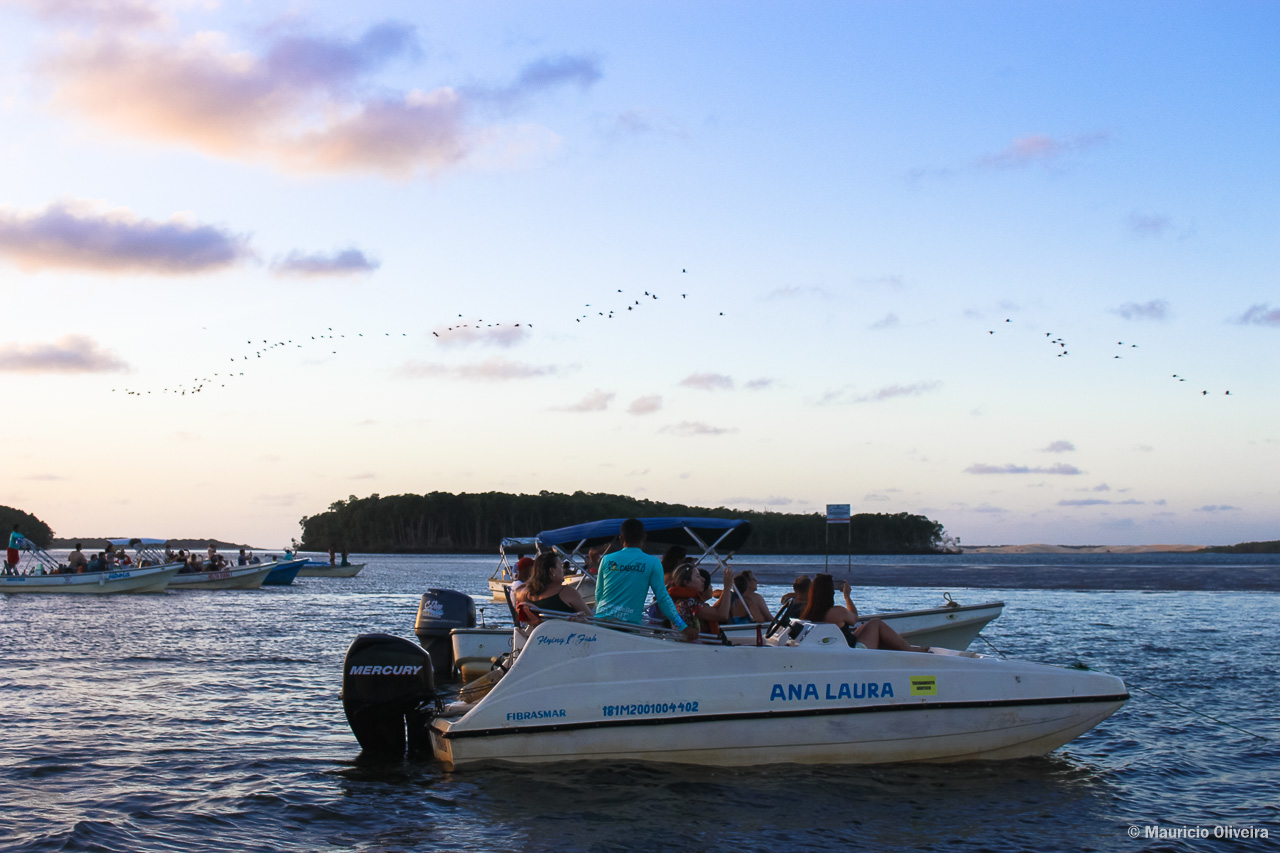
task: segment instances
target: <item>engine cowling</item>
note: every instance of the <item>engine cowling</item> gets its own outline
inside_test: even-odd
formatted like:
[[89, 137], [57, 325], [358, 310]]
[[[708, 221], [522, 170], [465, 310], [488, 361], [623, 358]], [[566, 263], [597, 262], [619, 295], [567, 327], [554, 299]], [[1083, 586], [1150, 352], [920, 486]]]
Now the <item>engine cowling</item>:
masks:
[[403, 755], [407, 747], [413, 751], [423, 745], [436, 699], [432, 660], [423, 648], [408, 640], [391, 635], [374, 633], [359, 635], [349, 649], [344, 662], [342, 701], [348, 722], [362, 748], [370, 753]]

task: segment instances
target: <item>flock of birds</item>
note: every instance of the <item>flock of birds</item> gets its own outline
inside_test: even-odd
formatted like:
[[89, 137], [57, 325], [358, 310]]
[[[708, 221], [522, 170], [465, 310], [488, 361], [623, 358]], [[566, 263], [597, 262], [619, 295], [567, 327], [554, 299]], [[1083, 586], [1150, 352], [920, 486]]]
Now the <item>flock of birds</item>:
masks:
[[[245, 361], [257, 367], [264, 357], [269, 359], [280, 351], [325, 349], [331, 355], [339, 355], [338, 342], [353, 343], [360, 339], [397, 338], [409, 337], [410, 332], [400, 331], [366, 335], [362, 332], [337, 331], [328, 326], [325, 331], [305, 338], [278, 340], [247, 340], [245, 348], [227, 357], [232, 369], [213, 372], [155, 389], [124, 387], [110, 389], [114, 392], [130, 396], [167, 395], [181, 397], [199, 394], [215, 388], [224, 388], [245, 376]], [[613, 319], [637, 311], [659, 299], [657, 292], [643, 291], [643, 298], [634, 298], [618, 288], [610, 301], [611, 308], [602, 303], [594, 314], [585, 313], [575, 317], [576, 324], [593, 319]], [[446, 343], [452, 336], [481, 330], [504, 328], [501, 322], [485, 322], [482, 318], [470, 319], [458, 313], [457, 320], [431, 331], [432, 337]], [[507, 323], [509, 328], [533, 330], [533, 322]], [[688, 293], [680, 293], [680, 299], [688, 299]], [[584, 307], [592, 308], [594, 304], [589, 303]]]
[[[1060, 336], [1054, 337], [1052, 332], [1045, 332], [1044, 335], [1048, 342], [1054, 349], [1056, 358], [1062, 358], [1070, 355], [1066, 340]], [[1135, 349], [1139, 348], [1137, 343], [1127, 343], [1123, 341], [1117, 341], [1116, 346], [1128, 349]], [[1187, 378], [1179, 374], [1172, 374], [1172, 378], [1180, 382], [1186, 382]], [[1210, 395], [1210, 391], [1203, 388], [1200, 392], [1202, 397]], [[1111, 357], [1118, 360], [1124, 357], [1118, 353]], [[1225, 390], [1222, 395], [1231, 396], [1231, 390]], [[990, 329], [987, 334], [996, 335], [995, 329]], [[1012, 318], [1007, 318], [1004, 323], [1013, 323]]]

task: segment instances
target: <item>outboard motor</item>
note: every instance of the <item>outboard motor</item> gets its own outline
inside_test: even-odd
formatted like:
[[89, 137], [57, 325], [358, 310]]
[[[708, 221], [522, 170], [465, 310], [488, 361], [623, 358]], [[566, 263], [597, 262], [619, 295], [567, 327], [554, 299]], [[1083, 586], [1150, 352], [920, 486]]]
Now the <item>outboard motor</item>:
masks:
[[411, 641], [388, 634], [373, 633], [358, 636], [348, 651], [344, 663], [342, 701], [349, 724], [362, 748], [371, 753], [403, 755], [406, 748], [406, 727], [408, 731], [408, 747], [414, 751], [424, 744], [436, 699], [431, 659], [425, 651]]
[[415, 633], [424, 649], [430, 654], [436, 677], [442, 681], [450, 680], [454, 663], [450, 631], [455, 628], [475, 628], [477, 621], [475, 601], [469, 596], [455, 590], [429, 589], [421, 598], [415, 625]]

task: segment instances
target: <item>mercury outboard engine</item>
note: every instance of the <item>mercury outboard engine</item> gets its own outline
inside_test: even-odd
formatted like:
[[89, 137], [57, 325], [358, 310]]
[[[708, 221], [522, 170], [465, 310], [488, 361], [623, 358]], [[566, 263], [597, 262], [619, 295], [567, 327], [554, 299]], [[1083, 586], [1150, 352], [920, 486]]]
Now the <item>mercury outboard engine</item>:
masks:
[[371, 753], [403, 755], [406, 749], [406, 729], [408, 733], [407, 745], [412, 752], [426, 745], [427, 730], [437, 701], [430, 657], [423, 649], [406, 639], [387, 634], [373, 633], [358, 636], [348, 651], [344, 663], [342, 701], [349, 724], [362, 748]]
[[421, 598], [415, 625], [415, 633], [423, 647], [430, 654], [436, 678], [441, 681], [450, 680], [454, 663], [450, 631], [455, 628], [474, 628], [477, 622], [475, 602], [471, 597], [458, 591], [443, 589], [429, 589]]

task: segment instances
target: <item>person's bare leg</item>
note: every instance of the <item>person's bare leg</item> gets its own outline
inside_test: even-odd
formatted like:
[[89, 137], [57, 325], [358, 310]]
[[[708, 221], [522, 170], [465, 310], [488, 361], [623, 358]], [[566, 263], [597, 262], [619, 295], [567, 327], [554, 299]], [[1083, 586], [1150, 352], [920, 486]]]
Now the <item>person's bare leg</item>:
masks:
[[855, 633], [856, 639], [870, 649], [883, 649], [903, 651], [928, 652], [928, 647], [911, 645], [892, 628], [878, 619], [872, 619], [862, 625]]

